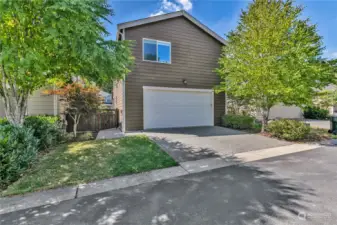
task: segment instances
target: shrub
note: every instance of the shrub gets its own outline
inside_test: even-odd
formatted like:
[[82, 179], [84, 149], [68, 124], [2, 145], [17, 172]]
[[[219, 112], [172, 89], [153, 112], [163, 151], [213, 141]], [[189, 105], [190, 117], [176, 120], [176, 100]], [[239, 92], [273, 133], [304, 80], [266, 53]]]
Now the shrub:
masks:
[[269, 123], [267, 129], [267, 130], [272, 136], [283, 139], [291, 141], [301, 140], [306, 138], [309, 135], [310, 131], [310, 126], [309, 126], [302, 122], [294, 120], [281, 119], [281, 120], [274, 121]]
[[304, 110], [304, 117], [308, 119], [328, 119], [329, 115], [329, 111], [325, 109], [322, 109], [318, 107], [306, 107]]
[[7, 119], [5, 118], [0, 118], [0, 126], [7, 125], [9, 125], [9, 123]]
[[250, 116], [239, 115], [235, 115], [227, 114], [229, 115], [224, 115], [222, 118], [222, 123], [224, 127], [227, 127], [237, 129], [252, 129], [254, 126], [255, 122], [255, 118], [254, 118]]
[[29, 116], [27, 117], [26, 117], [24, 122], [24, 126], [33, 130], [33, 133], [36, 138], [40, 140], [39, 145], [39, 150], [43, 150], [49, 147], [58, 143], [61, 139], [61, 123], [59, 117], [55, 116]]
[[93, 134], [91, 133], [93, 132], [88, 131], [86, 132], [84, 132], [78, 133], [77, 137], [74, 139], [77, 141], [84, 141], [93, 140], [94, 138]]
[[4, 189], [6, 187], [12, 182], [16, 181], [20, 176], [24, 170], [28, 168], [31, 163], [35, 160], [37, 155], [39, 143], [38, 139], [34, 136], [32, 130], [29, 128], [10, 125], [4, 125], [0, 127], [0, 189]]

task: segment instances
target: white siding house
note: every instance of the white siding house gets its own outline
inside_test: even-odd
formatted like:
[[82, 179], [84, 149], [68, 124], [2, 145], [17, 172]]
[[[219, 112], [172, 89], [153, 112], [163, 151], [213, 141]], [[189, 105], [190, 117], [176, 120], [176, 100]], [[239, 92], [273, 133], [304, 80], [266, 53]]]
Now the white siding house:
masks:
[[[46, 95], [41, 92], [45, 89], [41, 89], [41, 90], [35, 92], [29, 97], [28, 102], [27, 111], [27, 115], [58, 115], [60, 112], [60, 104], [58, 100], [58, 96], [54, 95]], [[5, 115], [4, 104], [0, 99], [0, 117], [4, 117]]]

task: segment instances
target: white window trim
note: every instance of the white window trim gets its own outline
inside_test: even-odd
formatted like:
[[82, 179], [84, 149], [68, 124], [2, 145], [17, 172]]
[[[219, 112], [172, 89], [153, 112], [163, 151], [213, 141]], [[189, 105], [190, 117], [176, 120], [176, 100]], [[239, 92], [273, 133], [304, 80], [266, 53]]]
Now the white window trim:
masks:
[[[171, 64], [172, 62], [172, 47], [171, 42], [158, 40], [147, 38], [143, 38], [142, 41], [142, 57], [143, 61], [148, 62], [164, 64]], [[153, 61], [144, 59], [144, 42], [145, 40], [154, 41], [156, 42], [156, 53], [157, 57], [156, 61]], [[169, 44], [170, 48], [170, 61], [168, 62], [162, 62], [158, 61], [158, 42], [164, 43], [165, 44]]]

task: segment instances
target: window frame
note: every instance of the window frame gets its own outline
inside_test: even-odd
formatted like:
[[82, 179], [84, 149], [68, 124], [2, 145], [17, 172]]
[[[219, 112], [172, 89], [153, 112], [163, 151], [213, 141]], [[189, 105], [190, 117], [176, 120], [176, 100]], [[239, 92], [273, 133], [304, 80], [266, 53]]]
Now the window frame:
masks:
[[[172, 47], [171, 42], [159, 40], [147, 38], [143, 38], [142, 41], [142, 60], [146, 62], [158, 63], [163, 64], [171, 64], [172, 62]], [[145, 50], [144, 45], [145, 44], [144, 41], [146, 40], [151, 41], [155, 41], [156, 43], [156, 61], [148, 60], [147, 61], [144, 57], [144, 48]], [[158, 61], [158, 43], [169, 44], [170, 50], [170, 61], [168, 62], [162, 62]]]

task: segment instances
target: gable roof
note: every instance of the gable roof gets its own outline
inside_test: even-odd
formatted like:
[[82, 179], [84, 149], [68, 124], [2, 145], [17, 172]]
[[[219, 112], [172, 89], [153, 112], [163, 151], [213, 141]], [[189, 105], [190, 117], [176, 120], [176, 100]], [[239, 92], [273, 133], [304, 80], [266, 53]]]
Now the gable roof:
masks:
[[217, 40], [223, 44], [226, 44], [226, 41], [220, 36], [192, 16], [190, 14], [183, 10], [175, 12], [164, 14], [156, 16], [146, 18], [127, 22], [118, 24], [117, 27], [119, 33], [119, 30], [128, 28], [142, 25], [165, 20], [182, 16], [189, 20], [190, 21], [204, 31]]

